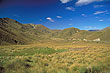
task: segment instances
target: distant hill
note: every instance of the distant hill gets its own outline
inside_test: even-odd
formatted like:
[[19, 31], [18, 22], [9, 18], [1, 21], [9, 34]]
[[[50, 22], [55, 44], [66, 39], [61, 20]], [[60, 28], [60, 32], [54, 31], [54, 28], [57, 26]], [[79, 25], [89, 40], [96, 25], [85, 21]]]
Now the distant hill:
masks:
[[88, 31], [84, 30], [80, 30], [76, 28], [72, 27], [73, 28], [69, 28], [62, 30], [51, 30], [48, 28], [40, 24], [36, 25], [32, 24], [23, 24], [18, 22], [18, 21], [8, 18], [0, 18], [0, 45], [13, 44], [26, 44], [34, 42], [32, 41], [37, 41], [45, 39], [56, 38], [64, 38], [64, 39], [68, 38], [77, 39], [82, 39], [93, 40], [99, 38], [102, 40], [100, 41], [110, 41], [110, 27], [108, 27], [102, 30], [94, 30], [96, 31], [92, 30], [95, 32], [91, 32], [91, 30]]
[[76, 28], [72, 27], [73, 28], [68, 28], [63, 30], [59, 32], [58, 36], [64, 38], [70, 37], [74, 34], [80, 32], [80, 30]]
[[110, 41], [110, 28], [108, 27], [106, 28], [105, 28], [102, 30], [94, 32], [90, 35], [87, 35], [86, 38], [92, 40], [99, 38], [102, 40], [100, 41], [106, 41], [106, 42]]
[[90, 31], [101, 31], [99, 30], [87, 30]]
[[80, 32], [73, 35], [72, 38], [77, 39], [82, 39], [83, 40], [84, 39], [92, 41], [98, 39], [99, 39], [101, 40], [99, 41], [110, 42], [110, 29], [108, 27], [104, 29], [99, 31], [98, 29], [98, 31], [94, 31], [90, 32], [92, 31], [81, 30]]

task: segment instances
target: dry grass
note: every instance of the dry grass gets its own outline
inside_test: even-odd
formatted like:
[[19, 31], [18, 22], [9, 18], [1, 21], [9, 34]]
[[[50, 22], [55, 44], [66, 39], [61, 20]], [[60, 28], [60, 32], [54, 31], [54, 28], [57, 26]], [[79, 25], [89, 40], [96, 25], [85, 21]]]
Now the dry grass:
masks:
[[[72, 43], [72, 41], [40, 41], [39, 43], [28, 45], [21, 45], [5, 46], [1, 46], [1, 55], [3, 56], [0, 56], [0, 69], [1, 67], [0, 72], [3, 73], [39, 73], [110, 73], [110, 47], [109, 43], [95, 42], [80, 42]], [[45, 49], [46, 48], [48, 49]], [[52, 49], [49, 49], [50, 48]], [[59, 50], [60, 49], [62, 50]], [[23, 55], [20, 55], [21, 54]]]

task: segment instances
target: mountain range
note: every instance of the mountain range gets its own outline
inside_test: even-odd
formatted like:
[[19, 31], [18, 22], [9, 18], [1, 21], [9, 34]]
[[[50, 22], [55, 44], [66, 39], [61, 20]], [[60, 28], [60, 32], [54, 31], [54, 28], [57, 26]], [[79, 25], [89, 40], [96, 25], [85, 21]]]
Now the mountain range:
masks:
[[102, 30], [97, 30], [93, 31], [95, 30], [89, 31], [85, 30], [81, 30], [77, 28], [71, 27], [72, 28], [67, 28], [63, 30], [52, 30], [40, 24], [37, 25], [33, 24], [23, 24], [18, 22], [18, 21], [8, 18], [0, 18], [0, 45], [16, 44], [26, 44], [31, 43], [35, 41], [46, 39], [52, 40], [50, 39], [53, 38], [60, 38], [64, 39], [79, 40], [79, 39], [83, 41], [93, 41], [99, 39], [101, 39], [98, 41], [110, 42], [110, 27], [105, 28]]

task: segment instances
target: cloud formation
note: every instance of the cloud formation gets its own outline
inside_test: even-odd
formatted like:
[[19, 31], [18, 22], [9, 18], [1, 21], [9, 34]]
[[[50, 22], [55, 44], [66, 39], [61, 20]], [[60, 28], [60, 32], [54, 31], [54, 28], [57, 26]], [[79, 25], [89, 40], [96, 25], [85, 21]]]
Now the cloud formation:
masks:
[[104, 0], [78, 0], [76, 3], [77, 6], [80, 6], [89, 4], [93, 2], [97, 2], [102, 1]]
[[73, 0], [59, 0], [63, 3], [67, 3]]
[[54, 21], [51, 17], [47, 17], [46, 19], [52, 22], [54, 22]]
[[106, 10], [104, 11], [96, 11], [94, 14], [94, 15], [106, 13], [108, 11]]
[[62, 16], [55, 16], [58, 18], [62, 18]]
[[75, 11], [75, 8], [73, 7], [66, 7], [66, 9], [71, 11]]

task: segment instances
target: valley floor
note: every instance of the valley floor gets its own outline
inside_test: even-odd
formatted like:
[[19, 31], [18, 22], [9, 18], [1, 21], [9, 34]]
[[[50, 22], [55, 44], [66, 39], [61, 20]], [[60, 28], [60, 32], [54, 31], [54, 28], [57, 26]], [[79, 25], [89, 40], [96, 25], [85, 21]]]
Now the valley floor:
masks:
[[32, 44], [26, 45], [14, 45], [4, 46], [0, 46], [0, 73], [110, 73], [110, 43], [96, 42], [73, 41], [69, 41], [59, 40], [61, 41], [55, 40], [51, 41], [47, 40], [43, 40], [43, 41], [36, 42]]

